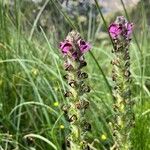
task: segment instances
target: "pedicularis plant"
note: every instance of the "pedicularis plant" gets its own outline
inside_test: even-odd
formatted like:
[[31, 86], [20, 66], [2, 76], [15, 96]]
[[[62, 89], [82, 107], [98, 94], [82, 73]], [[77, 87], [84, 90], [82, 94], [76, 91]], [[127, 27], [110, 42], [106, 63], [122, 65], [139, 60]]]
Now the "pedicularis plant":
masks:
[[91, 129], [91, 125], [90, 124], [85, 117], [85, 111], [88, 107], [89, 105], [89, 101], [83, 97], [84, 94], [90, 92], [90, 88], [86, 82], [85, 82], [88, 77], [88, 75], [86, 72], [82, 71], [83, 69], [87, 64], [83, 55], [90, 50], [91, 47], [89, 43], [85, 42], [77, 31], [73, 31], [68, 34], [68, 35], [64, 41], [60, 43], [60, 49], [64, 57], [64, 67], [67, 74], [65, 75], [65, 79], [66, 79], [69, 86], [69, 90], [65, 93], [65, 97], [69, 100], [67, 105], [63, 105], [62, 108], [70, 124], [70, 133], [67, 138], [67, 141], [68, 149], [73, 150], [81, 150], [88, 149], [88, 144], [86, 140], [86, 133]]
[[131, 79], [130, 74], [130, 64], [129, 47], [131, 39], [131, 36], [133, 28], [133, 24], [128, 22], [127, 21], [123, 16], [118, 16], [120, 17], [117, 17], [116, 21], [109, 26], [109, 33], [113, 41], [114, 48], [113, 51], [114, 55], [114, 59], [112, 61], [113, 68], [112, 73], [112, 80], [114, 81], [114, 85], [113, 92], [115, 99], [114, 109], [115, 115], [114, 121], [112, 125], [114, 139], [115, 143], [111, 149], [120, 150], [127, 150], [131, 149], [131, 145], [129, 137], [130, 137], [131, 130], [133, 126], [134, 120], [133, 107], [131, 99], [131, 94], [130, 85]]

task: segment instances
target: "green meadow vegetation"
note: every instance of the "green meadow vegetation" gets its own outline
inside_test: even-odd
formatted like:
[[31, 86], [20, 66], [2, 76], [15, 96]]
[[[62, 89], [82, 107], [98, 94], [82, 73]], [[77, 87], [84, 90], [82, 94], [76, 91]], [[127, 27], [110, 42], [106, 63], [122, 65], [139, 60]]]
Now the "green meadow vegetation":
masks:
[[[57, 0], [49, 0], [45, 1], [35, 14], [34, 19], [28, 16], [31, 12], [30, 10], [35, 9], [31, 5], [25, 4], [23, 0], [14, 0], [14, 4], [5, 3], [5, 0], [0, 0], [0, 150], [65, 150], [65, 140], [70, 131], [69, 124], [66, 120], [63, 112], [60, 107], [67, 102], [64, 95], [67, 89], [67, 84], [63, 77], [65, 73], [63, 66], [63, 57], [59, 49], [59, 44], [72, 29], [76, 29], [92, 46], [91, 51], [85, 55], [87, 65], [85, 69], [89, 76], [88, 83], [91, 87], [91, 91], [88, 95], [88, 99], [90, 106], [86, 112], [86, 116], [92, 127], [87, 136], [92, 150], [109, 150], [113, 143], [113, 137], [109, 125], [109, 123], [113, 115], [113, 102], [112, 87], [113, 83], [111, 77], [112, 68], [111, 61], [113, 57], [112, 51], [113, 47], [107, 32], [109, 23], [116, 17], [117, 13], [107, 17], [103, 14], [101, 7], [98, 5], [97, 0], [94, 1], [93, 7], [89, 7], [86, 13], [87, 20], [84, 23], [84, 19], [78, 12], [74, 18], [67, 13]], [[145, 1], [141, 0], [138, 5], [137, 10], [133, 10], [133, 15], [131, 10], [128, 11], [121, 0], [123, 9], [119, 14], [124, 16], [130, 21], [134, 23], [134, 34], [130, 45], [131, 67], [131, 75], [132, 79], [131, 86], [133, 104], [133, 109], [135, 116], [135, 124], [131, 134], [131, 141], [133, 150], [150, 150], [150, 61], [150, 35], [149, 12]], [[49, 9], [48, 17], [50, 18], [48, 26], [42, 26], [39, 21], [44, 13], [44, 9]], [[101, 30], [104, 32], [99, 32]]]

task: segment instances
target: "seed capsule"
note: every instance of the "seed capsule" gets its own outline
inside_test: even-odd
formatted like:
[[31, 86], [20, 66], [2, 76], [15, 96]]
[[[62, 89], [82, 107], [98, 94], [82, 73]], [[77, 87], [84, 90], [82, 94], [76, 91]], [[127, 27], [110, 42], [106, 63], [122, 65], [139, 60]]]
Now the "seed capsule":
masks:
[[64, 105], [61, 107], [62, 111], [65, 111], [63, 112], [67, 114], [70, 107], [70, 105]]
[[81, 101], [76, 103], [76, 108], [79, 109], [87, 109], [89, 106], [89, 101], [85, 100], [81, 100]]
[[112, 80], [115, 81], [116, 81], [117, 75], [112, 73]]
[[89, 107], [89, 101], [84, 100], [83, 103], [83, 108], [86, 109]]
[[74, 69], [72, 65], [70, 65], [66, 67], [65, 70], [68, 71], [72, 71]]
[[127, 90], [122, 93], [122, 97], [126, 98], [125, 99], [129, 97], [130, 97], [131, 93], [131, 90], [129, 89]]
[[130, 59], [129, 52], [130, 51], [127, 51], [124, 56], [125, 61], [126, 60], [129, 60]]
[[131, 74], [129, 70], [126, 70], [124, 74], [126, 76], [124, 77], [129, 77]]
[[130, 66], [130, 62], [128, 61], [126, 61], [125, 66], [125, 67], [129, 67]]
[[73, 122], [77, 120], [77, 116], [76, 115], [72, 115], [69, 119], [69, 122]]
[[66, 71], [70, 71], [74, 70], [73, 66], [69, 63], [67, 61], [64, 63], [64, 67]]
[[86, 66], [87, 65], [86, 61], [82, 60], [81, 60], [79, 65], [79, 69]]
[[69, 139], [66, 139], [66, 145], [69, 149], [70, 147], [70, 143]]
[[83, 149], [86, 150], [91, 150], [89, 146], [88, 145]]
[[71, 97], [72, 95], [73, 94], [69, 91], [65, 93], [64, 96], [67, 97]]
[[35, 140], [31, 137], [27, 137], [26, 140], [27, 144], [30, 145], [35, 143]]
[[115, 59], [111, 61], [112, 66], [113, 65], [115, 65], [119, 66], [120, 62], [119, 63], [119, 59]]
[[90, 150], [90, 148], [88, 144], [85, 140], [86, 140], [86, 136], [84, 140], [80, 142], [80, 144], [82, 148], [82, 150]]
[[82, 74], [81, 71], [78, 75], [78, 78], [83, 79], [84, 79], [88, 78], [88, 74], [84, 72]]
[[89, 93], [91, 89], [90, 88], [88, 85], [83, 85], [85, 86], [81, 87], [82, 89], [81, 90], [82, 92], [86, 92]]
[[118, 86], [114, 86], [114, 90], [117, 90], [118, 88]]
[[116, 112], [118, 112], [119, 106], [117, 104], [113, 104], [113, 110]]
[[82, 106], [80, 102], [77, 102], [75, 105], [77, 109], [82, 109]]
[[77, 86], [77, 85], [76, 81], [73, 80], [69, 82], [69, 85], [73, 88]]
[[62, 77], [67, 80], [69, 78], [68, 74], [67, 74]]

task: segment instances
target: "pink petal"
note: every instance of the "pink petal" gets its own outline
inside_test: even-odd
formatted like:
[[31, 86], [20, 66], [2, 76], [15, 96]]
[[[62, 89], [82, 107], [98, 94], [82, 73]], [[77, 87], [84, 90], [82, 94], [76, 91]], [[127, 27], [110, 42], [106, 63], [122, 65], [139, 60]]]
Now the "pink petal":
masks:
[[122, 27], [120, 26], [118, 25], [120, 24], [113, 23], [109, 26], [109, 30], [108, 30], [112, 38], [115, 38], [120, 35], [122, 31]]
[[83, 40], [81, 38], [78, 42], [79, 47], [81, 52], [84, 53], [85, 53], [91, 49], [91, 45]]
[[63, 54], [67, 54], [70, 50], [72, 47], [71, 43], [67, 42], [69, 41], [65, 41], [60, 43], [60, 48]]

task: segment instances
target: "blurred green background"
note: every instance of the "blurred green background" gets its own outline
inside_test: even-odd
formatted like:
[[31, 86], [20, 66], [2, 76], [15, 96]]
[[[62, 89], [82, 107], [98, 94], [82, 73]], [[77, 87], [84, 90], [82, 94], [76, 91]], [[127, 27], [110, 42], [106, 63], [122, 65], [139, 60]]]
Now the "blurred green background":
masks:
[[[150, 150], [150, 144], [150, 77], [150, 4], [149, 0], [118, 0], [114, 1], [110, 0], [102, 0], [98, 1], [94, 0], [34, 0], [0, 0], [0, 92], [0, 149], [9, 150], [54, 150], [52, 149], [64, 150], [65, 137], [69, 132], [68, 124], [65, 120], [61, 107], [63, 104], [67, 103], [63, 95], [67, 88], [67, 86], [63, 78], [64, 73], [63, 66], [63, 58], [59, 49], [59, 44], [72, 29], [76, 29], [81, 33], [82, 37], [91, 43], [92, 47], [91, 53], [85, 55], [88, 64], [85, 69], [89, 76], [88, 81], [92, 89], [88, 97], [90, 103], [90, 107], [86, 114], [92, 125], [92, 129], [88, 136], [89, 141], [94, 148], [100, 150], [108, 150], [112, 143], [112, 135], [108, 125], [113, 112], [112, 103], [113, 103], [111, 89], [112, 84], [111, 75], [112, 67], [110, 63], [113, 57], [111, 52], [112, 48], [111, 42], [107, 33], [107, 26], [119, 15], [123, 15], [130, 21], [134, 23], [134, 33], [130, 48], [132, 81], [131, 85], [135, 116], [135, 126], [132, 132], [131, 139], [134, 150]], [[106, 139], [102, 138], [105, 134]], [[99, 2], [97, 6], [95, 2]]]

